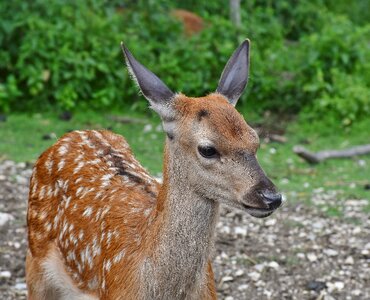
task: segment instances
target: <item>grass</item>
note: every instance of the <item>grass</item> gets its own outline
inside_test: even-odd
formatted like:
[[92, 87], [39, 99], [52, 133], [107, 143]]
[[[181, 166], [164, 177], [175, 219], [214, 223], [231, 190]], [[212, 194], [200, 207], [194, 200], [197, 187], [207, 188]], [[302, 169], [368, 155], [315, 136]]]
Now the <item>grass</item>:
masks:
[[[101, 114], [94, 112], [81, 112], [73, 115], [73, 118], [69, 121], [60, 120], [57, 115], [52, 113], [42, 114], [15, 114], [9, 115], [7, 121], [0, 124], [0, 132], [1, 140], [6, 142], [0, 142], [0, 159], [10, 159], [18, 162], [25, 161], [34, 162], [41, 153], [54, 143], [60, 137], [65, 133], [72, 130], [93, 129], [109, 129], [124, 136], [131, 146], [136, 156], [144, 166], [155, 174], [161, 172], [162, 168], [162, 156], [164, 136], [161, 130], [159, 119], [151, 117], [146, 118], [141, 116], [140, 122], [135, 122], [126, 124], [111, 120], [112, 114]], [[129, 117], [136, 120], [138, 116]], [[153, 130], [147, 130], [148, 126]], [[45, 139], [46, 134], [49, 138]]]
[[[332, 203], [324, 204], [324, 210], [328, 216], [341, 217], [343, 202], [347, 199], [370, 199], [370, 191], [364, 188], [365, 184], [370, 184], [370, 155], [346, 159], [338, 159], [328, 160], [314, 166], [309, 165], [293, 153], [292, 149], [294, 145], [310, 142], [305, 146], [310, 150], [315, 151], [327, 149], [340, 149], [356, 145], [369, 143], [369, 136], [370, 120], [366, 120], [353, 126], [350, 130], [341, 130], [340, 132], [320, 126], [320, 123], [314, 124], [290, 123], [287, 128], [286, 136], [289, 142], [283, 144], [275, 143], [266, 144], [262, 141], [258, 156], [260, 163], [266, 172], [286, 195], [290, 201], [298, 201], [311, 205], [312, 195], [335, 190], [338, 207]], [[61, 121], [55, 113], [37, 114], [10, 114], [6, 122], [0, 123], [0, 159], [11, 159], [17, 161], [35, 161], [40, 154], [66, 132], [78, 129], [110, 129], [124, 136], [130, 144], [138, 160], [155, 175], [161, 172], [164, 135], [161, 131], [160, 120], [156, 117], [133, 116], [141, 119], [140, 122], [125, 124], [113, 121], [110, 114], [102, 114], [95, 112], [82, 112], [74, 114], [70, 121]], [[52, 139], [46, 140], [42, 137], [51, 134]], [[364, 209], [370, 212], [370, 204]]]

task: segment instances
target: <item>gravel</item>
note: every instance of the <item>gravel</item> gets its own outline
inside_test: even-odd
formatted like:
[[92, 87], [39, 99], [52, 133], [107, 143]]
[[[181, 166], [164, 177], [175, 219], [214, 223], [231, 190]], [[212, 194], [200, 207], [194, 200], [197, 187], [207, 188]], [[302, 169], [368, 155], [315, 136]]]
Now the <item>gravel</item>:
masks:
[[[368, 199], [349, 199], [339, 203], [335, 191], [326, 191], [318, 189], [313, 192], [312, 207], [299, 203], [294, 203], [291, 198], [284, 207], [267, 219], [255, 219], [241, 212], [223, 208], [217, 228], [217, 240], [214, 253], [214, 268], [219, 299], [236, 299], [320, 299], [324, 300], [343, 299], [370, 299], [370, 219], [363, 209], [368, 203]], [[11, 161], [1, 161], [0, 166], [0, 299], [26, 299], [26, 291], [24, 265], [27, 242], [26, 220], [28, 184], [32, 166], [24, 163], [15, 163]], [[324, 205], [343, 205], [343, 216], [339, 218], [327, 217]]]

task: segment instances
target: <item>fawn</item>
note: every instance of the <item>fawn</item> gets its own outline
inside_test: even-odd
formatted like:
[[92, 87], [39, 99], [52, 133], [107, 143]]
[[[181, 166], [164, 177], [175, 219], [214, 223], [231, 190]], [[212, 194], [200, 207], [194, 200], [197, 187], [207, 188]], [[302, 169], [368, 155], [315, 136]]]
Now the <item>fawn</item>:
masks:
[[122, 48], [129, 71], [153, 109], [160, 115], [166, 135], [162, 185], [153, 179], [134, 157], [124, 138], [108, 131], [76, 131], [66, 134], [40, 156], [34, 167], [30, 185], [28, 213], [28, 228], [29, 248], [26, 261], [26, 275], [29, 299], [216, 299], [216, 291], [211, 262], [211, 254], [214, 243], [215, 228], [221, 203], [239, 209], [259, 218], [266, 217], [281, 205], [282, 198], [257, 162], [256, 153], [259, 143], [258, 136], [234, 108], [247, 83], [249, 70], [249, 40], [242, 43], [229, 60], [222, 74], [216, 92], [205, 97], [195, 98], [173, 93], [159, 78], [138, 62], [122, 43]]

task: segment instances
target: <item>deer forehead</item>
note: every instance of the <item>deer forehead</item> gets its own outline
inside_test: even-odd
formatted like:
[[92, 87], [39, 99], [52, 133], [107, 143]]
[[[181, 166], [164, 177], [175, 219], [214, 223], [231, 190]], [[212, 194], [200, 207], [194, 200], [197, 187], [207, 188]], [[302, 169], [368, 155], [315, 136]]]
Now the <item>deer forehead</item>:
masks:
[[219, 94], [215, 93], [205, 97], [193, 98], [182, 95], [177, 96], [176, 103], [176, 108], [180, 113], [182, 117], [180, 126], [191, 133], [198, 136], [199, 139], [207, 139], [217, 144], [227, 150], [237, 149], [240, 150], [248, 150], [254, 152], [258, 149], [259, 139], [256, 133], [246, 122], [243, 117], [225, 97]]

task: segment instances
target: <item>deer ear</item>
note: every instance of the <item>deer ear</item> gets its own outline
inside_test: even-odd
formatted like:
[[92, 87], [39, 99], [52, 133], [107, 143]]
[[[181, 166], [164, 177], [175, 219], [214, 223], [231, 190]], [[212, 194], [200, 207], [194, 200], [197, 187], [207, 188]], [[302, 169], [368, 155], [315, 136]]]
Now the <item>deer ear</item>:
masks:
[[125, 46], [121, 41], [121, 46], [123, 51], [126, 63], [130, 74], [139, 87], [142, 93], [149, 102], [151, 106], [151, 108], [159, 114], [163, 121], [170, 120], [174, 119], [174, 112], [171, 106], [173, 100], [175, 95], [157, 76], [146, 68], [140, 63], [136, 60], [129, 50]]
[[228, 99], [231, 104], [235, 106], [239, 98], [243, 92], [246, 86], [248, 81], [249, 71], [249, 40], [247, 39], [237, 48], [227, 63], [223, 71], [216, 91], [224, 96]]

